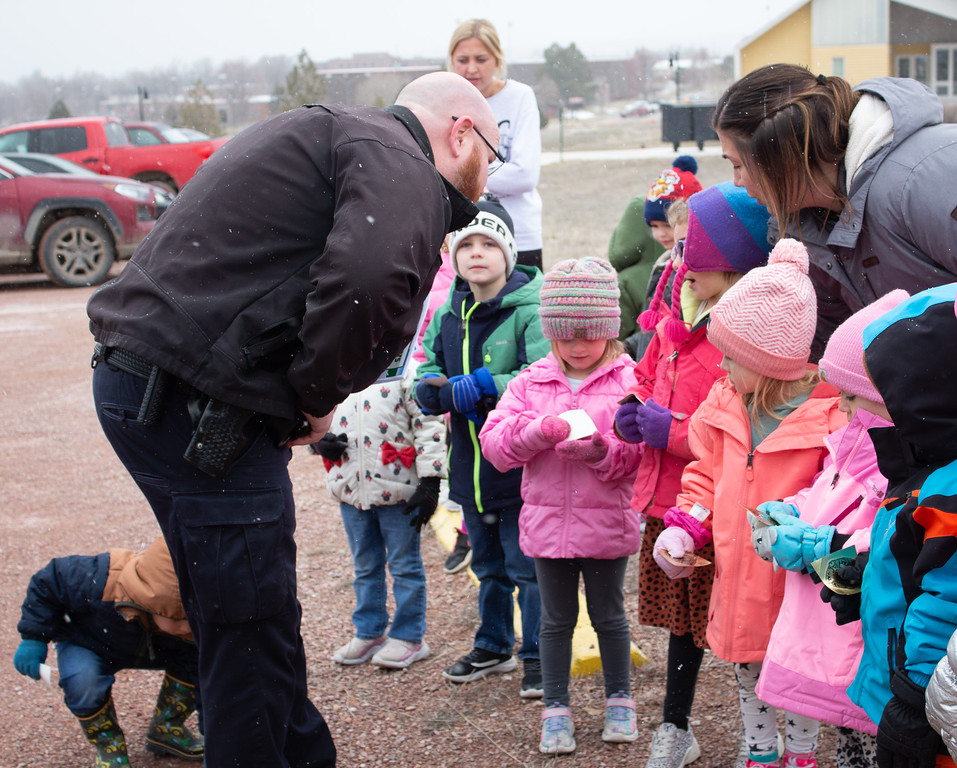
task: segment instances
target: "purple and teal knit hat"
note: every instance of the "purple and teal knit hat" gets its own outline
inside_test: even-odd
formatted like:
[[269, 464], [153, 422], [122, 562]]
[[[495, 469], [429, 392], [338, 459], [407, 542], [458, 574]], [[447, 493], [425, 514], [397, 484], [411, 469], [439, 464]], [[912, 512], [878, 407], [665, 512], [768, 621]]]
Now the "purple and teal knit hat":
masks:
[[[749, 196], [744, 188], [737, 187], [729, 181], [714, 186], [692, 195], [688, 200], [689, 213], [687, 233], [683, 245], [683, 263], [675, 270], [671, 299], [671, 316], [666, 328], [669, 339], [677, 344], [688, 338], [689, 331], [681, 316], [680, 293], [687, 271], [704, 272], [713, 271], [747, 273], [752, 269], [766, 264], [771, 247], [767, 235], [769, 215], [768, 209]], [[669, 261], [647, 310], [639, 316], [639, 324], [644, 331], [652, 331], [663, 316], [662, 297], [674, 269]]]
[[545, 276], [541, 291], [539, 312], [543, 335], [550, 340], [569, 340], [577, 337], [592, 340], [617, 338], [620, 328], [619, 290], [616, 272], [606, 260], [590, 257], [566, 260], [555, 265]]

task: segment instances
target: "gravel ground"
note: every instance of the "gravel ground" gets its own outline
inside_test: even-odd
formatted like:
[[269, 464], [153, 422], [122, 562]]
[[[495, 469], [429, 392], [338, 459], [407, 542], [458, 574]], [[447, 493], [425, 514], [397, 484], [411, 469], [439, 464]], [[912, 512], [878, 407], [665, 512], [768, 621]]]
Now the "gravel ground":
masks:
[[[633, 639], [651, 660], [633, 672], [633, 693], [638, 703], [640, 738], [634, 745], [606, 745], [600, 739], [604, 703], [600, 675], [573, 680], [571, 692], [579, 748], [572, 756], [544, 757], [537, 752], [541, 704], [519, 698], [520, 674], [498, 676], [460, 687], [442, 679], [440, 670], [468, 651], [476, 622], [476, 587], [462, 574], [446, 575], [441, 568], [446, 553], [431, 531], [424, 534], [423, 552], [429, 585], [428, 640], [433, 656], [405, 671], [338, 667], [329, 657], [351, 634], [351, 561], [337, 510], [325, 491], [320, 461], [297, 448], [291, 466], [298, 502], [298, 566], [310, 694], [327, 719], [337, 743], [341, 766], [461, 766], [494, 767], [550, 765], [609, 767], [645, 765], [651, 734], [659, 723], [664, 680], [665, 633], [636, 625], [637, 585], [633, 573], [626, 584]], [[18, 675], [12, 666], [20, 604], [30, 575], [53, 557], [73, 553], [94, 554], [112, 547], [144, 548], [159, 532], [152, 514], [100, 431], [92, 406], [89, 362], [92, 346], [84, 310], [90, 289], [55, 289], [43, 280], [0, 278], [0, 460], [2, 464], [4, 514], [0, 515], [0, 555], [7, 563], [0, 575], [0, 685], [7, 694], [0, 703], [0, 768], [91, 765], [92, 753], [58, 691]], [[706, 654], [692, 722], [703, 752], [699, 768], [734, 765], [740, 721], [730, 666]], [[113, 694], [135, 766], [172, 766], [180, 763], [145, 753], [142, 742], [162, 673], [130, 670], [119, 674]], [[591, 181], [568, 165], [543, 174], [543, 196], [561, 195], [570, 202], [577, 195], [565, 185]], [[585, 220], [567, 224], [588, 229], [583, 242], [597, 256], [609, 230], [595, 232]], [[819, 756], [822, 766], [833, 761], [833, 731], [825, 727]], [[615, 200], [603, 215], [615, 223], [625, 203]], [[653, 177], [655, 170], [631, 165], [632, 178]], [[547, 261], [586, 254], [554, 252]], [[614, 186], [624, 202], [633, 193]]]

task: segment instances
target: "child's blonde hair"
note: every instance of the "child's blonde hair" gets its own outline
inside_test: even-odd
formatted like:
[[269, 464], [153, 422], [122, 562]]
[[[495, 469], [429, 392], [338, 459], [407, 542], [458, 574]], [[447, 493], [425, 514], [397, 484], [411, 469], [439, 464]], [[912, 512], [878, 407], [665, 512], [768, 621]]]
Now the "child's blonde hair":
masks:
[[689, 218], [689, 207], [686, 199], [678, 199], [672, 202], [666, 213], [668, 225], [673, 228], [682, 225], [688, 224]]
[[753, 392], [741, 395], [744, 407], [753, 420], [769, 418], [782, 421], [785, 415], [775, 410], [794, 399], [806, 395], [812, 391], [821, 380], [817, 371], [809, 370], [802, 378], [790, 381], [777, 379], [759, 374], [755, 388]]
[[[599, 367], [617, 358], [626, 352], [623, 344], [617, 338], [606, 339], [606, 345], [603, 354], [595, 367]], [[556, 360], [564, 373], [568, 373], [569, 368], [564, 360], [561, 356], [558, 349], [558, 340], [551, 340], [551, 348], [553, 356]]]

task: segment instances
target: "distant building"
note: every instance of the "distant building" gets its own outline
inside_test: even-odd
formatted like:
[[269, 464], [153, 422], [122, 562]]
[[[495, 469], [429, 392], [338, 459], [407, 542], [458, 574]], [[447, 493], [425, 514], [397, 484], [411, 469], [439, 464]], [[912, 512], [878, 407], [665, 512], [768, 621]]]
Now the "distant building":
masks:
[[841, 76], [853, 83], [877, 76], [897, 76], [914, 78], [930, 86], [947, 104], [957, 105], [957, 0], [801, 0], [770, 24], [739, 44], [735, 51], [735, 78], [765, 65], [782, 62], [803, 64], [816, 73]]

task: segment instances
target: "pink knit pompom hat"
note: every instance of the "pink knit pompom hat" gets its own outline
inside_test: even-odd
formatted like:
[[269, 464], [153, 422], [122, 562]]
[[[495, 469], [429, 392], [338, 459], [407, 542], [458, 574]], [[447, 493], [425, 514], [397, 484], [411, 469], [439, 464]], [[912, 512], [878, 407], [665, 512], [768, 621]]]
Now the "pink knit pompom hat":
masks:
[[855, 313], [845, 321], [832, 333], [819, 364], [820, 371], [825, 380], [844, 392], [871, 400], [883, 404], [883, 399], [867, 375], [864, 365], [863, 352], [863, 330], [869, 323], [907, 299], [909, 295], [904, 289], [896, 289]]
[[556, 264], [545, 276], [540, 293], [540, 304], [539, 313], [543, 335], [550, 340], [568, 340], [578, 337], [595, 340], [617, 338], [620, 328], [619, 290], [616, 272], [606, 260], [590, 257], [579, 259], [569, 259]]
[[798, 380], [805, 375], [817, 318], [815, 292], [808, 275], [808, 256], [806, 248], [795, 239], [783, 239], [778, 242], [771, 252], [767, 266], [753, 269], [728, 290], [711, 311], [708, 337], [712, 344], [729, 358], [752, 371], [770, 378], [788, 381]]

